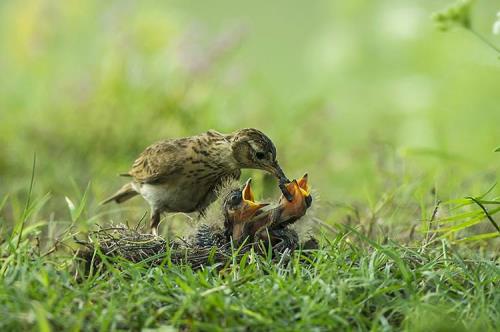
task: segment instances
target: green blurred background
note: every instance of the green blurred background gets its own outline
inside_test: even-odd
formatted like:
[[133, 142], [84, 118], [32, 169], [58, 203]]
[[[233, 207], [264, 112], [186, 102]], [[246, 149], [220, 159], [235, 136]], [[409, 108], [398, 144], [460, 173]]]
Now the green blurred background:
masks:
[[[405, 224], [426, 218], [436, 200], [482, 193], [497, 181], [500, 154], [492, 151], [500, 145], [500, 61], [499, 56], [466, 30], [437, 31], [430, 17], [433, 12], [447, 6], [450, 1], [251, 1], [23, 1], [0, 1], [0, 197], [10, 196], [8, 207], [2, 211], [4, 221], [17, 218], [28, 191], [34, 151], [37, 156], [35, 197], [51, 192], [51, 197], [38, 217], [53, 220], [69, 220], [65, 197], [77, 203], [90, 182], [86, 217], [109, 211], [136, 221], [147, 210], [144, 201], [137, 199], [118, 210], [116, 206], [99, 207], [97, 203], [113, 192], [124, 182], [117, 174], [128, 170], [135, 157], [148, 145], [160, 139], [195, 134], [211, 128], [227, 133], [243, 127], [258, 127], [276, 142], [280, 162], [291, 179], [308, 170], [313, 187], [319, 192], [325, 217], [335, 213], [336, 204], [358, 204], [373, 212], [381, 200], [395, 199], [380, 223]], [[500, 44], [500, 36], [491, 33], [500, 1], [476, 1], [472, 11], [473, 27], [494, 43]], [[275, 181], [256, 171], [244, 173], [256, 177], [261, 196], [276, 196]]]

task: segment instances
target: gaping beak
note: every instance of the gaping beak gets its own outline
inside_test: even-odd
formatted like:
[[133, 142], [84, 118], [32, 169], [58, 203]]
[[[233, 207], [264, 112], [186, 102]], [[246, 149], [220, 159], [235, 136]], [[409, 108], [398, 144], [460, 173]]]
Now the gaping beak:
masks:
[[303, 196], [308, 208], [312, 203], [312, 198], [310, 194], [310, 189], [308, 185], [308, 175], [306, 172], [301, 178], [297, 180], [297, 182], [301, 195]]
[[306, 198], [310, 196], [310, 190], [308, 184], [308, 177], [307, 172], [304, 176], [297, 180], [294, 180], [288, 184], [286, 186], [287, 191], [292, 195], [292, 199], [290, 202], [292, 203], [301, 201]]
[[240, 220], [245, 221], [252, 217], [262, 208], [268, 205], [267, 203], [257, 203], [254, 198], [254, 194], [251, 188], [251, 179], [248, 179], [246, 182], [244, 187], [242, 191], [243, 204], [242, 209], [240, 213]]
[[305, 214], [307, 209], [311, 206], [312, 202], [312, 198], [308, 184], [308, 177], [306, 173], [304, 176], [297, 180], [294, 180], [285, 186], [287, 190], [292, 196], [292, 200], [290, 201], [283, 195], [280, 200], [280, 204], [282, 211], [280, 217], [280, 222], [284, 222], [290, 220], [295, 220], [301, 217]]
[[256, 216], [260, 210], [269, 204], [255, 202], [254, 198], [254, 194], [251, 188], [251, 179], [248, 179], [242, 191], [242, 201], [241, 206], [236, 212], [235, 210], [232, 217], [233, 223], [232, 228], [233, 226], [232, 235], [233, 239], [238, 240], [248, 234], [244, 231], [254, 224], [254, 219], [258, 217], [258, 220], [262, 216]]

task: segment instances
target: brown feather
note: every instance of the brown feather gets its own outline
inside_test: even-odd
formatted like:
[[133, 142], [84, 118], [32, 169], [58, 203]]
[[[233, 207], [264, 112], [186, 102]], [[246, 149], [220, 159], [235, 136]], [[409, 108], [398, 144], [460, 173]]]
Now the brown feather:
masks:
[[[120, 203], [138, 194], [142, 196], [151, 206], [151, 216], [154, 231], [156, 231], [157, 220], [162, 212], [203, 212], [216, 198], [215, 192], [222, 182], [229, 178], [238, 179], [242, 168], [262, 169], [278, 176], [282, 172], [276, 160], [276, 149], [270, 139], [261, 132], [255, 129], [243, 129], [230, 134], [222, 134], [212, 130], [198, 135], [176, 139], [162, 140], [147, 147], [134, 162], [129, 172], [121, 175], [132, 177], [132, 181], [103, 203], [113, 201]], [[257, 152], [264, 156], [257, 158]]]
[[101, 202], [100, 204], [103, 205], [113, 201], [119, 204], [139, 194], [133, 189], [133, 188], [131, 183], [127, 183], [118, 190], [115, 194]]

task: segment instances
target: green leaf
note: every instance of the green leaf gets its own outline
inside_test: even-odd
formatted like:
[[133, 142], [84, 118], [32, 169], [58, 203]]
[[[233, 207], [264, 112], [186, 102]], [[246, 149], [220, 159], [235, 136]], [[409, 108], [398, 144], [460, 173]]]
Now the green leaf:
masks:
[[47, 313], [43, 307], [39, 302], [34, 301], [32, 304], [38, 326], [38, 330], [42, 332], [49, 332], [51, 331], [51, 327], [47, 317]]
[[9, 197], [9, 195], [5, 195], [3, 199], [0, 203], [0, 211], [2, 210], [6, 203]]
[[483, 213], [481, 215], [477, 217], [456, 225], [448, 227], [437, 229], [436, 232], [448, 232], [453, 233], [467, 228], [477, 224], [481, 222], [485, 217]]
[[492, 216], [493, 213], [492, 213], [485, 208], [484, 205], [475, 198], [473, 197], [467, 197], [476, 203], [483, 211], [485, 215], [492, 224], [497, 230], [500, 234], [500, 228]]
[[90, 187], [90, 183], [88, 183], [87, 187], [77, 207], [70, 198], [66, 196], [65, 198], [68, 208], [70, 212], [72, 222], [76, 222], [81, 215], [86, 205], [87, 201], [88, 194]]
[[500, 233], [496, 232], [489, 232], [491, 233], [486, 233], [467, 237], [453, 242], [457, 243], [464, 242], [475, 241], [500, 237]]
[[437, 222], [442, 224], [447, 223], [454, 222], [462, 220], [469, 218], [476, 217], [479, 215], [483, 215], [482, 211], [480, 210], [474, 210], [476, 211], [466, 212], [454, 215], [437, 220]]
[[75, 205], [68, 196], [65, 196], [65, 200], [67, 205], [70, 212], [71, 217], [73, 221], [73, 218], [74, 212], [76, 208]]
[[439, 12], [434, 13], [432, 17], [439, 29], [445, 31], [451, 28], [456, 26], [460, 26], [466, 29], [471, 29], [471, 6], [474, 0], [460, 0], [451, 6]]
[[411, 284], [412, 276], [412, 272], [411, 274], [409, 267], [405, 263], [401, 257], [395, 251], [385, 247], [381, 245], [370, 239], [353, 228], [347, 225], [342, 224], [341, 226], [347, 229], [356, 235], [361, 239], [365, 241], [378, 250], [383, 254], [393, 260], [398, 267], [405, 282], [409, 285]]

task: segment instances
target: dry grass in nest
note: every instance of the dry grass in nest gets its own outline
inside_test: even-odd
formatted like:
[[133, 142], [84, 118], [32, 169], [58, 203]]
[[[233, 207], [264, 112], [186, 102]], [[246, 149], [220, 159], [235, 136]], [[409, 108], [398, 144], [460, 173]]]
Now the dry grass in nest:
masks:
[[226, 263], [236, 256], [240, 256], [252, 248], [254, 244], [246, 244], [233, 251], [230, 243], [220, 246], [202, 248], [191, 244], [187, 241], [180, 238], [174, 241], [170, 241], [158, 236], [147, 233], [142, 233], [136, 229], [129, 228], [123, 224], [116, 226], [104, 228], [89, 233], [87, 241], [76, 240], [78, 244], [82, 245], [86, 248], [80, 256], [86, 262], [88, 267], [100, 265], [101, 260], [101, 256], [110, 257], [121, 258], [135, 263], [144, 262], [154, 266], [162, 264], [166, 261], [170, 261], [175, 264], [187, 264], [195, 268], [205, 265], [210, 265], [216, 263]]

